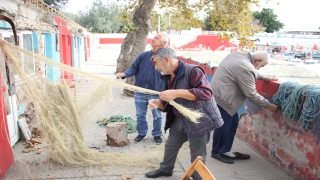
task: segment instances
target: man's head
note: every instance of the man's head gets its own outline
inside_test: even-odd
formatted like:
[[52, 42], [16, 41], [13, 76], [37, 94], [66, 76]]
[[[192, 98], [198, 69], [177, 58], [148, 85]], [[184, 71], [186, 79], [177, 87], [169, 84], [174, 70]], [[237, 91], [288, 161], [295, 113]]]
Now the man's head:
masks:
[[163, 47], [163, 48], [158, 49], [153, 55], [151, 59], [151, 60], [155, 65], [155, 69], [159, 71], [162, 75], [168, 74], [172, 74], [175, 69], [178, 65], [178, 62], [176, 54], [174, 50], [170, 48]]
[[268, 53], [264, 51], [258, 51], [256, 52], [255, 52], [251, 54], [253, 59], [255, 69], [259, 70], [260, 68], [265, 66], [269, 63], [270, 57], [269, 53]]
[[161, 33], [157, 33], [159, 34], [156, 34], [152, 40], [151, 45], [155, 51], [159, 48], [166, 47], [169, 41], [169, 37], [165, 34]]

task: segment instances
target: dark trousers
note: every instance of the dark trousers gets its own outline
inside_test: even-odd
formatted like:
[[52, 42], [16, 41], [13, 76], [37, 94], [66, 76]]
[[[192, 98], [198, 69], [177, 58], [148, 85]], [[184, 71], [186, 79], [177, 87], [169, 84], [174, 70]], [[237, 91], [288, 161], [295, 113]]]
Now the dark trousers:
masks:
[[218, 105], [221, 115], [224, 121], [224, 125], [214, 130], [213, 137], [213, 141], [211, 154], [218, 154], [227, 152], [231, 151], [232, 146], [236, 132], [238, 126], [239, 118], [237, 112], [234, 116], [230, 116], [223, 108]]
[[[162, 162], [160, 164], [160, 170], [163, 172], [170, 173], [173, 171], [175, 162], [180, 148], [186, 141], [189, 141], [189, 145], [191, 158], [191, 164], [197, 157], [198, 156], [202, 156], [203, 158], [203, 163], [205, 163], [207, 154], [206, 151], [206, 145], [208, 142], [210, 138], [210, 132], [208, 132], [190, 139], [188, 139], [187, 134], [184, 129], [182, 119], [176, 118], [170, 128], [169, 133], [168, 139], [166, 141], [165, 147], [164, 158]], [[192, 176], [193, 180], [200, 180], [202, 179], [198, 173], [194, 172]]]

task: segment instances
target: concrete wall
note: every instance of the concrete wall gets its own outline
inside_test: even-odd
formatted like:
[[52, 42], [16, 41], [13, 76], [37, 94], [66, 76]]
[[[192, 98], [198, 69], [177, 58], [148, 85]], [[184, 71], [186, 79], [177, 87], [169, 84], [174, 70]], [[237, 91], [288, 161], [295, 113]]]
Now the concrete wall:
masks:
[[[260, 154], [270, 161], [271, 163], [299, 179], [318, 180], [320, 179], [320, 117], [317, 117], [314, 125], [315, 129], [311, 131], [306, 130], [297, 124], [297, 120], [287, 121], [282, 118], [282, 114], [280, 110], [275, 113], [269, 112], [269, 111], [258, 107], [249, 101], [247, 99], [238, 112], [242, 112], [242, 113], [237, 132], [237, 137], [243, 140]], [[272, 97], [277, 91], [281, 83], [282, 82], [272, 82], [256, 81], [256, 88], [259, 93], [272, 102]], [[198, 65], [204, 69], [209, 80], [210, 81], [217, 67], [211, 68], [205, 64], [200, 64], [196, 61], [182, 57], [177, 58], [182, 62]]]
[[16, 13], [18, 10], [18, 8], [16, 0], [1, 0], [0, 3], [0, 9], [4, 9], [11, 14], [16, 14]]

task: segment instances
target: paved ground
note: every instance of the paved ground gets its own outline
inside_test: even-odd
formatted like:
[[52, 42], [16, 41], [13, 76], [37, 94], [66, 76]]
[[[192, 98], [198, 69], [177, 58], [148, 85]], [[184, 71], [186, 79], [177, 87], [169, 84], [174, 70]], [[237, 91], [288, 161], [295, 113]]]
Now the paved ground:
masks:
[[[139, 180], [146, 179], [143, 174], [158, 167], [163, 155], [163, 149], [164, 143], [158, 146], [153, 144], [153, 139], [149, 131], [149, 137], [142, 142], [137, 144], [132, 142], [137, 133], [129, 134], [130, 145], [118, 148], [107, 146], [105, 141], [106, 133], [105, 128], [97, 125], [95, 121], [90, 121], [82, 120], [82, 124], [84, 131], [85, 141], [89, 147], [106, 153], [121, 152], [124, 156], [128, 153], [135, 153], [150, 157], [151, 166], [143, 163], [133, 165], [129, 167], [123, 167], [115, 166], [104, 169], [91, 167], [74, 167], [64, 166], [50, 161], [47, 157], [46, 151], [39, 155], [34, 152], [28, 153], [21, 153], [23, 146], [23, 141], [19, 141], [13, 148], [15, 155], [15, 163], [4, 178], [0, 178], [0, 180], [8, 179], [9, 180], [36, 179], [61, 179], [65, 180], [72, 179], [119, 180], [121, 179], [122, 174], [128, 174], [132, 176], [134, 180]], [[219, 180], [288, 180], [293, 179], [286, 173], [279, 170], [240, 140], [236, 138], [235, 141], [233, 151], [237, 151], [247, 153], [251, 155], [251, 159], [243, 161], [240, 160], [231, 165], [222, 163], [208, 156], [207, 159], [207, 166], [215, 177]], [[86, 65], [86, 70], [96, 73], [108, 78], [114, 78], [117, 54], [119, 54], [119, 48], [110, 46], [104, 49], [98, 49], [93, 55], [91, 59]], [[135, 117], [135, 110], [133, 98], [122, 96], [122, 88], [113, 87], [113, 100], [104, 111], [104, 116], [108, 117], [117, 114], [122, 114], [128, 116]], [[182, 149], [178, 158], [172, 177], [164, 178], [158, 178], [159, 180], [166, 179], [178, 180], [183, 174], [190, 164], [190, 160], [187, 143]], [[151, 129], [151, 114], [148, 112], [149, 129]], [[211, 152], [211, 140], [207, 146], [208, 155]], [[164, 134], [163, 139], [165, 140], [168, 134]], [[130, 159], [135, 157], [128, 157], [127, 161], [130, 162]], [[44, 149], [46, 145], [42, 145]]]

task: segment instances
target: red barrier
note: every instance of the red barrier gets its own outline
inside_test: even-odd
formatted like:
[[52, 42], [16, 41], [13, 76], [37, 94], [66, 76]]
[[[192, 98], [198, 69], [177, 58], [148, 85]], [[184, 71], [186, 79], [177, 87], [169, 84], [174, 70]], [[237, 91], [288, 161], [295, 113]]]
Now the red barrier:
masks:
[[[271, 81], [269, 82], [265, 81], [260, 80], [256, 81], [256, 89], [258, 93], [266, 97], [272, 98], [274, 94], [276, 94], [281, 83], [282, 82], [276, 81]], [[208, 64], [200, 64], [200, 63], [189, 58], [187, 58], [187, 59], [181, 56], [178, 56], [178, 60], [183, 62], [200, 66], [205, 72], [208, 76], [209, 75], [213, 76], [217, 68], [217, 67], [210, 68]]]
[[[124, 38], [100, 38], [100, 44], [122, 44], [122, 43], [124, 40]], [[146, 40], [147, 45], [148, 44], [151, 44], [152, 40], [152, 38], [151, 40], [150, 38]]]
[[3, 92], [7, 91], [5, 87], [2, 87], [2, 78], [0, 74], [0, 177], [4, 176], [7, 171], [13, 163], [14, 162], [12, 150], [10, 143], [8, 128], [6, 115], [6, 111], [3, 98]]
[[259, 81], [256, 81], [256, 88], [258, 93], [262, 95], [267, 97], [272, 98], [274, 94], [276, 94], [281, 83], [278, 81], [271, 81], [269, 82], [261, 80], [257, 80]]
[[221, 41], [219, 40], [219, 36], [215, 35], [201, 35], [197, 36], [197, 39], [187, 44], [180, 47], [176, 47], [179, 49], [194, 49], [200, 45], [202, 45], [203, 48], [209, 50], [215, 50], [220, 48], [218, 47], [223, 47], [223, 48], [219, 50], [223, 50], [226, 47], [237, 47], [237, 45], [227, 41]]

